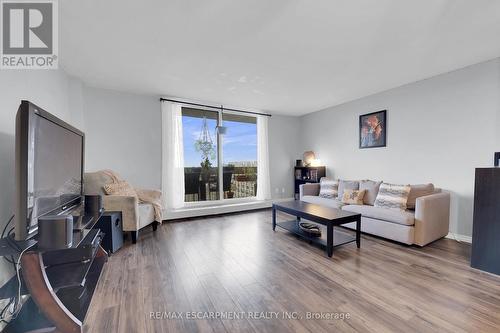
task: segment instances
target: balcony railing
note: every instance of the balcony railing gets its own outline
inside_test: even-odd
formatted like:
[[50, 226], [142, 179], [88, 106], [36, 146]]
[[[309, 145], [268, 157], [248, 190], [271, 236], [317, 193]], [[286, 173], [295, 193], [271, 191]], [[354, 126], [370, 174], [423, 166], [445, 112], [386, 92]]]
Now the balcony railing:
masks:
[[[184, 168], [185, 186], [185, 202], [189, 202], [213, 200], [219, 200], [218, 168], [214, 167], [202, 172], [202, 167], [188, 167]], [[223, 185], [224, 199], [233, 198], [243, 198], [256, 196], [257, 188], [257, 167], [224, 166], [223, 169]]]

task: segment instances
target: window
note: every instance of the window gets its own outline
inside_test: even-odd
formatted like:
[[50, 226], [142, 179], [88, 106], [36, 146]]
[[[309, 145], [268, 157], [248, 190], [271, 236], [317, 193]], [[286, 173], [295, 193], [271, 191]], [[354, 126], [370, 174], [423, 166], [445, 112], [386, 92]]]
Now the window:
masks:
[[225, 113], [222, 115], [223, 124], [227, 129], [227, 133], [222, 137], [223, 147], [223, 166], [224, 170], [223, 175], [223, 188], [224, 198], [238, 198], [255, 197], [257, 192], [257, 126], [255, 117], [251, 117]]
[[182, 114], [183, 139], [184, 153], [184, 171], [185, 193], [185, 202], [215, 200], [219, 200], [218, 169], [218, 151], [217, 138], [215, 130], [218, 122], [218, 112], [187, 108], [182, 107]]
[[[255, 197], [257, 189], [257, 126], [255, 117], [243, 116], [224, 112], [182, 107], [182, 116], [184, 158], [185, 202], [196, 202]], [[216, 129], [218, 124], [227, 128], [225, 135], [219, 135]]]

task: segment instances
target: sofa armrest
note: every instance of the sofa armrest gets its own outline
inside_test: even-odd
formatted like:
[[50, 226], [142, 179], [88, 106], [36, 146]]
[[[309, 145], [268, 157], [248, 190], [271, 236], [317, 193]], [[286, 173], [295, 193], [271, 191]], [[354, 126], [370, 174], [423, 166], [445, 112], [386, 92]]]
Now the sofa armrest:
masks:
[[161, 199], [162, 193], [162, 192], [158, 190], [144, 189], [135, 189], [140, 199], [142, 197], [147, 197], [157, 200]]
[[137, 231], [139, 227], [138, 224], [138, 219], [139, 215], [138, 208], [138, 198], [131, 196], [105, 195], [107, 196], [103, 196], [103, 205], [105, 210], [110, 211], [122, 211], [123, 229], [125, 231]]
[[416, 198], [415, 221], [415, 244], [422, 246], [448, 235], [449, 231], [450, 203], [450, 194], [445, 192], [441, 192], [430, 195]]
[[310, 196], [318, 196], [320, 191], [320, 184], [318, 183], [307, 183], [299, 186], [299, 198], [302, 199], [302, 197], [307, 195]]

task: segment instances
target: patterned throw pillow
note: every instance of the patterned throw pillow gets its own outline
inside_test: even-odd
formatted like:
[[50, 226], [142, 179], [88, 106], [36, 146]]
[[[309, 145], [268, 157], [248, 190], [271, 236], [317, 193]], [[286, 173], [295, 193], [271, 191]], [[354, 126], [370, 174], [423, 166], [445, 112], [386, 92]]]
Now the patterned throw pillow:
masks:
[[325, 177], [320, 178], [320, 191], [319, 196], [323, 198], [326, 198], [333, 199], [338, 197], [338, 188], [339, 184], [338, 180], [332, 180]]
[[346, 204], [350, 204], [363, 205], [363, 198], [365, 194], [365, 190], [359, 190], [345, 189], [343, 193], [342, 202]]
[[394, 184], [382, 183], [380, 186], [374, 205], [375, 207], [395, 209], [406, 210], [406, 205], [411, 187], [408, 185], [398, 185]]
[[129, 196], [136, 197], [137, 197], [137, 194], [133, 187], [127, 182], [125, 181], [120, 181], [122, 182], [112, 183], [106, 184], [104, 187], [104, 191], [109, 195]]

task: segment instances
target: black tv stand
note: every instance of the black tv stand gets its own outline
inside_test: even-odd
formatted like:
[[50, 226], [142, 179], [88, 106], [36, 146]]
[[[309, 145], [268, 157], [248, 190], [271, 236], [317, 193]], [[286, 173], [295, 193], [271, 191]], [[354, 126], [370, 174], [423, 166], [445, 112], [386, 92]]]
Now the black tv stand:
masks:
[[[35, 244], [24, 253], [21, 258], [21, 269], [22, 283], [21, 294], [30, 296], [24, 304], [18, 316], [7, 325], [2, 332], [24, 332], [36, 330], [63, 332], [82, 332], [82, 325], [100, 276], [108, 257], [107, 253], [100, 245], [103, 235], [99, 229], [92, 229], [102, 214], [102, 212], [94, 216], [81, 218], [81, 221], [88, 221], [81, 224], [82, 229], [75, 229], [72, 248], [48, 251], [39, 250]], [[0, 299], [9, 298], [17, 294], [18, 290], [17, 276], [14, 277], [0, 288]]]

